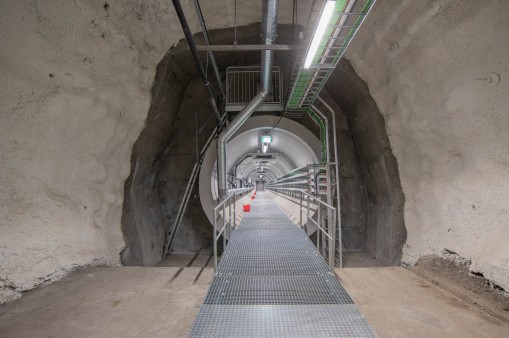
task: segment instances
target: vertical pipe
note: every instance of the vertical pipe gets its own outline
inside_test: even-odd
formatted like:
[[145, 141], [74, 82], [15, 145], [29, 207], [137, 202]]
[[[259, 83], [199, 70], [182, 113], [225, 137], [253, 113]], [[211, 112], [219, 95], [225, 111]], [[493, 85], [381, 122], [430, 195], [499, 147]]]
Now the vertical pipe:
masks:
[[[225, 130], [218, 136], [218, 152], [217, 171], [218, 193], [221, 198], [225, 198], [227, 193], [226, 144], [228, 140], [252, 114], [262, 103], [270, 90], [270, 78], [272, 70], [273, 58], [272, 50], [265, 50], [261, 52], [262, 59], [261, 63], [260, 92], [250, 101]], [[261, 30], [262, 43], [268, 45], [272, 44], [276, 37], [277, 33], [277, 20], [279, 0], [264, 0], [263, 5], [263, 10]]]

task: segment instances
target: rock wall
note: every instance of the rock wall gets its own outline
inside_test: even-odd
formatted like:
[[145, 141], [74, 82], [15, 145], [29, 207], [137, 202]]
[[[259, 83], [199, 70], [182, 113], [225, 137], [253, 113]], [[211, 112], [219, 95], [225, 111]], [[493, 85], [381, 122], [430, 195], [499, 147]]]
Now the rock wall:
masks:
[[[170, 48], [184, 36], [170, 1], [117, 0], [113, 1], [58, 0], [48, 1], [11, 0], [0, 2], [0, 85], [2, 96], [0, 103], [0, 283], [0, 302], [18, 297], [21, 292], [57, 279], [75, 267], [90, 264], [117, 264], [125, 242], [120, 229], [124, 182], [129, 175], [131, 150], [143, 127], [150, 105], [150, 93], [157, 65]], [[202, 9], [205, 14], [209, 29], [231, 27], [234, 23], [234, 1], [202, 1]], [[237, 25], [243, 25], [260, 21], [261, 2], [250, 1], [237, 9]], [[183, 3], [193, 32], [200, 30], [191, 1]], [[292, 14], [291, 3], [284, 3], [280, 11], [280, 23], [291, 22]]]
[[[336, 127], [336, 133], [338, 149], [338, 156], [340, 164], [339, 170], [340, 180], [340, 197], [341, 225], [343, 246], [342, 250], [345, 252], [361, 252], [366, 251], [366, 232], [367, 210], [367, 200], [365, 184], [362, 176], [361, 167], [356, 145], [348, 123], [348, 116], [338, 104], [340, 102], [338, 93], [350, 87], [346, 86], [337, 86], [345, 80], [340, 76], [333, 75], [327, 83], [333, 82], [331, 86], [327, 85], [322, 91], [320, 97], [335, 111]], [[372, 256], [376, 255], [372, 252]]]
[[[351, 137], [350, 142], [354, 145], [355, 153], [353, 157], [357, 158], [357, 167], [345, 158], [340, 160], [343, 180], [348, 177], [349, 185], [343, 184], [348, 190], [343, 194], [361, 200], [356, 203], [350, 203], [349, 208], [362, 206], [362, 218], [358, 216], [358, 223], [364, 222], [363, 232], [358, 235], [365, 235], [365, 251], [381, 263], [387, 265], [397, 265], [401, 263], [402, 248], [406, 241], [407, 236], [403, 211], [405, 203], [405, 197], [401, 186], [398, 169], [398, 163], [394, 156], [385, 128], [385, 122], [374, 100], [370, 95], [366, 83], [356, 74], [347, 60], [343, 59], [337, 66], [326, 85], [327, 91], [340, 107], [339, 111], [344, 113], [347, 135]], [[357, 192], [361, 189], [365, 195]], [[357, 228], [352, 228], [352, 232], [356, 232]], [[349, 228], [344, 227], [343, 233]], [[349, 157], [353, 155], [347, 153]]]
[[190, 70], [192, 66], [191, 62], [183, 62], [183, 58], [190, 59], [185, 50], [185, 43], [181, 42], [166, 55], [158, 66], [156, 72], [156, 77], [152, 87], [151, 102], [144, 128], [133, 147], [131, 158], [131, 173], [125, 182], [124, 191], [124, 199], [122, 215], [122, 229], [126, 246], [121, 255], [121, 262], [125, 265], [135, 265], [150, 266], [157, 263], [161, 260], [166, 231], [160, 206], [160, 202], [164, 197], [158, 193], [158, 188], [164, 185], [157, 178], [157, 171], [166, 170], [165, 163], [158, 161], [165, 149], [169, 138], [173, 133], [173, 126], [179, 118], [178, 113], [183, 101], [183, 97], [191, 77]]
[[413, 265], [422, 255], [454, 252], [471, 262], [470, 269], [481, 273], [487, 278], [509, 290], [509, 141], [509, 80], [509, 45], [506, 40], [509, 33], [509, 2], [501, 0], [481, 1], [456, 1], [452, 0], [432, 1], [390, 0], [377, 2], [368, 19], [357, 35], [346, 55], [356, 71], [367, 83], [371, 94], [386, 121], [386, 130], [399, 165], [401, 182], [406, 199], [404, 214], [408, 235], [407, 243], [403, 251], [403, 262]]
[[[125, 184], [122, 220], [122, 230], [127, 245], [121, 256], [122, 264], [149, 266], [158, 263], [162, 256], [166, 233], [174, 237], [170, 251], [182, 253], [198, 252], [211, 244], [211, 235], [210, 224], [201, 206], [198, 194], [194, 190], [180, 226], [175, 230], [175, 221], [197, 158], [197, 147], [200, 152], [217, 124], [216, 117], [209, 103], [208, 95], [197, 72], [194, 60], [188, 48], [187, 42], [183, 39], [167, 53], [157, 67], [156, 76], [152, 89], [150, 108], [145, 123], [144, 128], [134, 146], [131, 158], [131, 172]], [[218, 68], [223, 70], [230, 66], [241, 66], [259, 64], [260, 52], [248, 53], [216, 53]], [[237, 31], [239, 44], [257, 44], [260, 40], [259, 24], [252, 24], [238, 27]], [[209, 30], [210, 39], [218, 44], [230, 44], [233, 28]], [[210, 83], [220, 108], [221, 91], [217, 83], [212, 67], [208, 67]], [[287, 43], [291, 38], [291, 26], [281, 24], [278, 28], [278, 40]], [[282, 53], [274, 58], [276, 64], [282, 64], [281, 58], [286, 53]], [[195, 33], [194, 38], [199, 44], [202, 37], [201, 33]], [[198, 123], [198, 146], [196, 140], [196, 125]]]
[[[151, 99], [150, 93], [157, 65], [170, 48], [183, 37], [170, 1], [117, 0], [113, 1], [44, 1], [12, 0], [0, 2], [0, 89], [0, 235], [0, 302], [15, 298], [23, 291], [59, 278], [75, 267], [90, 264], [117, 264], [125, 243], [120, 229], [124, 182], [129, 175], [131, 149], [144, 126]], [[409, 236], [402, 260], [412, 265], [422, 255], [450, 250], [471, 261], [471, 268], [509, 290], [509, 213], [507, 199], [509, 192], [509, 116], [507, 109], [509, 98], [509, 44], [505, 43], [509, 30], [509, 2], [502, 0], [449, 0], [431, 1], [387, 0], [378, 2], [347, 53], [357, 73], [364, 79], [386, 122], [387, 133], [399, 164], [401, 183], [407, 199], [404, 212]], [[234, 1], [201, 1], [209, 29], [231, 27], [234, 22]], [[242, 25], [260, 21], [261, 1], [246, 1], [238, 5], [237, 24]], [[279, 15], [281, 24], [292, 22], [291, 2], [283, 2]], [[191, 1], [183, 2], [192, 30], [199, 31]]]

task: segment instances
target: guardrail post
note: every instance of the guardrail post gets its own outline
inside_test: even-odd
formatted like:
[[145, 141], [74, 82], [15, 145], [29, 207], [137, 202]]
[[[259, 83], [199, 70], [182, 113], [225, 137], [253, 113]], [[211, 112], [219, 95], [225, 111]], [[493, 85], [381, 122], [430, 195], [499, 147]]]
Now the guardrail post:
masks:
[[233, 213], [232, 206], [232, 200], [234, 200], [234, 198], [235, 194], [233, 194], [231, 198], [229, 200], [229, 217], [228, 230], [229, 228], [228, 235], [228, 240], [232, 239], [231, 238], [232, 226], [232, 217]]
[[217, 274], [218, 257], [217, 256], [217, 210], [218, 209], [214, 208], [214, 212], [213, 229], [213, 241], [214, 261], [214, 274]]
[[[318, 214], [317, 215], [317, 222], [318, 226], [324, 228], [322, 227], [321, 218], [321, 204], [319, 203], [317, 203]], [[317, 249], [319, 253], [320, 251], [320, 238], [321, 232], [320, 228], [318, 229], [317, 230]]]
[[306, 217], [307, 217], [306, 222], [306, 226], [305, 229], [307, 234], [307, 223], [309, 222], [310, 212], [310, 200], [309, 195], [306, 195], [307, 203], [307, 212]]
[[227, 203], [223, 203], [222, 207], [223, 225], [222, 230], [223, 228], [222, 236], [223, 234], [223, 253], [224, 255], [224, 250], [226, 246], [226, 228], [225, 230], [226, 222], [225, 205]]
[[329, 237], [330, 235], [329, 242], [329, 265], [331, 272], [334, 272], [335, 262], [335, 235], [336, 213], [332, 211], [332, 219], [329, 225]]
[[303, 211], [302, 207], [303, 199], [303, 194], [301, 190], [300, 195], [300, 223], [299, 223], [301, 228], [303, 228]]
[[236, 226], [236, 195], [234, 195], [233, 210], [233, 227], [235, 230]]

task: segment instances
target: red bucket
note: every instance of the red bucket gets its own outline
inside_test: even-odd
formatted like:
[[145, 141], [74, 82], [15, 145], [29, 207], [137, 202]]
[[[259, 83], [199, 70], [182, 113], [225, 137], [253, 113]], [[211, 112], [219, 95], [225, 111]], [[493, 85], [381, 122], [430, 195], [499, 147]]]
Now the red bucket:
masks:
[[250, 212], [250, 204], [245, 204], [247, 205], [243, 205], [243, 211], [246, 212]]
[[253, 200], [254, 200], [255, 196], [254, 195], [250, 198]]
[[255, 190], [254, 195], [256, 195], [256, 191]]

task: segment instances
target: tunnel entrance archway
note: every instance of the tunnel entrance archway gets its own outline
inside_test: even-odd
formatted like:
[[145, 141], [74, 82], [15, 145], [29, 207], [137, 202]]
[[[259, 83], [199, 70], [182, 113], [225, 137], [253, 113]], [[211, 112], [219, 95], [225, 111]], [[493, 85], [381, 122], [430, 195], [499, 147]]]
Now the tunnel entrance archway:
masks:
[[[152, 92], [152, 101], [145, 127], [134, 147], [131, 157], [131, 175], [125, 182], [122, 228], [127, 248], [121, 253], [122, 264], [152, 266], [161, 260], [166, 233], [173, 224], [196, 158], [195, 133], [197, 128], [200, 132], [199, 146], [203, 145], [215, 125], [208, 106], [196, 115], [199, 106], [207, 97], [200, 80], [193, 75], [194, 66], [188, 56], [187, 45], [183, 43], [171, 50], [159, 64]], [[341, 213], [343, 246], [345, 252], [366, 252], [385, 265], [396, 265], [400, 263], [402, 247], [407, 239], [403, 215], [404, 197], [399, 180], [397, 164], [392, 152], [385, 128], [385, 122], [369, 92], [367, 86], [351, 67], [348, 61], [343, 60], [334, 71], [321, 95], [336, 112], [340, 166]], [[176, 253], [195, 253], [211, 245], [212, 239], [207, 210], [211, 210], [211, 205], [205, 206], [202, 200], [202, 184], [192, 189], [190, 201], [181, 226], [177, 232], [173, 247]], [[218, 59], [220, 67], [251, 64], [259, 59], [259, 53], [241, 53]], [[307, 115], [301, 120], [291, 121], [317, 140], [319, 133], [317, 126]], [[249, 38], [244, 42], [259, 41], [259, 25], [250, 25], [242, 28]], [[260, 124], [260, 128], [275, 125], [279, 117], [260, 115], [255, 117], [273, 122]], [[275, 65], [279, 65], [284, 73], [289, 71], [281, 58], [276, 54]], [[220, 36], [230, 34], [232, 30], [228, 29], [212, 33]], [[284, 25], [278, 29], [283, 37], [290, 31]], [[288, 168], [295, 166], [290, 157], [281, 160], [288, 162]], [[207, 187], [212, 193], [212, 183], [209, 175]], [[320, 154], [320, 147], [317, 143], [315, 154]], [[195, 127], [197, 115], [199, 126]], [[300, 138], [304, 133], [296, 132]]]
[[[321, 162], [321, 144], [317, 137], [308, 129], [301, 124], [289, 119], [266, 115], [250, 117], [239, 129], [228, 143], [227, 167], [231, 168], [239, 158], [243, 157], [247, 154], [255, 153], [260, 149], [259, 140], [260, 136], [268, 132], [273, 136], [273, 143], [269, 146], [272, 153], [281, 154], [270, 166], [275, 168], [271, 171], [276, 175], [282, 175], [297, 166]], [[211, 145], [205, 155], [200, 173], [199, 188], [201, 205], [209, 220], [212, 221], [212, 211], [217, 203], [218, 196], [217, 185], [217, 149], [216, 145]], [[246, 172], [255, 183], [257, 173], [252, 171], [257, 165], [256, 160], [252, 160], [246, 167]], [[276, 128], [272, 129], [277, 124]]]

